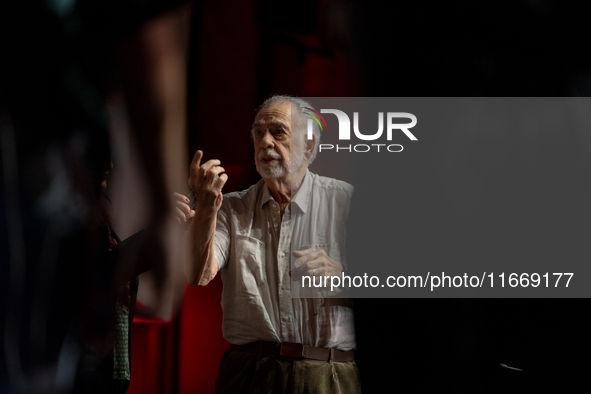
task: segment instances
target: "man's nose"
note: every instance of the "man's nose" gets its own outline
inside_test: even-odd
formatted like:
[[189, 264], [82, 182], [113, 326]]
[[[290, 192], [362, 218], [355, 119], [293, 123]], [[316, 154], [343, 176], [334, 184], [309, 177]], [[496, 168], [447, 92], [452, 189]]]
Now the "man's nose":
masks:
[[271, 133], [267, 131], [268, 132], [265, 132], [261, 138], [260, 143], [262, 148], [269, 148], [274, 147], [274, 141], [273, 137]]

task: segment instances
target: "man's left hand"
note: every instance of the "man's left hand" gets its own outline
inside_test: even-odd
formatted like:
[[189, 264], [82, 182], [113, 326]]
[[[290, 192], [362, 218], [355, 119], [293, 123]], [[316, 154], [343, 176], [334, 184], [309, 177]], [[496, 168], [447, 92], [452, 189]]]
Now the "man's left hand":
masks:
[[328, 256], [325, 250], [321, 249], [310, 249], [298, 251], [293, 251], [292, 254], [297, 258], [294, 264], [294, 268], [291, 272], [291, 276], [292, 280], [297, 281], [303, 276], [341, 276], [343, 268], [342, 264]]

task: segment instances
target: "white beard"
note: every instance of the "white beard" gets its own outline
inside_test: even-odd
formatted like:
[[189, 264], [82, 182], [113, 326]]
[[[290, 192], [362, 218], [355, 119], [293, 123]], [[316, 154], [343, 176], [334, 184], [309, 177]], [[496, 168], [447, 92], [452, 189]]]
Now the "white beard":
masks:
[[[276, 150], [269, 148], [259, 151], [259, 157], [255, 159], [255, 163], [257, 171], [263, 178], [276, 178], [285, 177], [289, 173], [293, 174], [299, 170], [303, 163], [304, 157], [304, 151], [301, 147], [293, 146], [292, 144], [292, 150], [291, 159], [287, 158], [281, 157]], [[259, 159], [267, 155], [278, 159], [278, 162], [267, 165], [262, 165]]]
[[[277, 178], [284, 177], [290, 167], [290, 163], [278, 154], [278, 152], [271, 148], [269, 148], [259, 151], [259, 157], [255, 159], [255, 163], [257, 171], [263, 178]], [[276, 163], [264, 165], [260, 163], [260, 158], [266, 155], [269, 155], [279, 160]]]

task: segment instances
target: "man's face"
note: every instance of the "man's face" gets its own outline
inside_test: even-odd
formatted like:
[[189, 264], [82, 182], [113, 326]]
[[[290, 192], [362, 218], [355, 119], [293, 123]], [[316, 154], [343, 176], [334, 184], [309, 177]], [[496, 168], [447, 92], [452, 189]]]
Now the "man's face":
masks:
[[303, 135], [296, 129], [292, 139], [292, 126], [297, 128], [297, 122], [292, 123], [291, 102], [274, 102], [261, 109], [256, 117], [251, 130], [254, 142], [255, 154], [255, 162], [257, 170], [263, 178], [279, 178], [295, 172], [302, 166], [304, 155]]

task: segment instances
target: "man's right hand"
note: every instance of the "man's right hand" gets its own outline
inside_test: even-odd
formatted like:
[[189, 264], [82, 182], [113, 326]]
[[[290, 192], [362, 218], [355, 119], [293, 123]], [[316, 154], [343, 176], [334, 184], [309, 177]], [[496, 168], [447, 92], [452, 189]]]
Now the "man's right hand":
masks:
[[228, 178], [219, 160], [215, 159], [210, 160], [201, 165], [201, 160], [203, 157], [203, 151], [199, 150], [194, 155], [190, 168], [190, 175], [188, 183], [196, 197], [196, 206], [195, 210], [198, 215], [216, 215], [221, 206], [223, 198], [222, 189]]
[[192, 286], [205, 285], [214, 278], [218, 271], [218, 265], [214, 251], [214, 243], [217, 215], [223, 201], [222, 188], [229, 177], [224, 172], [224, 168], [220, 166], [221, 162], [215, 159], [208, 161], [202, 165], [203, 152], [199, 149], [194, 156], [190, 168], [190, 176], [188, 182], [196, 198], [195, 214], [190, 227], [191, 257], [187, 262], [186, 267], [187, 280]]

